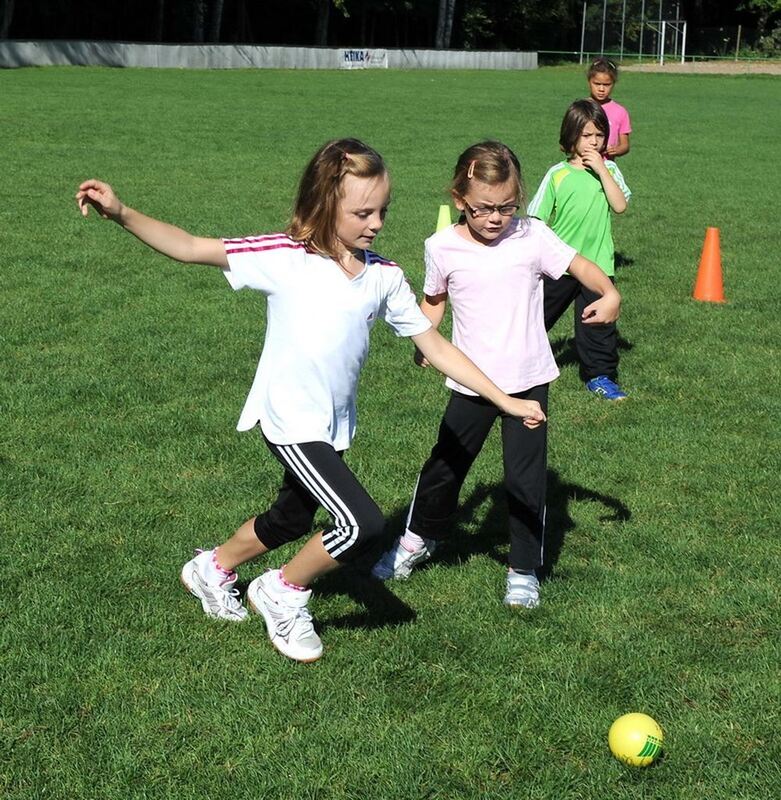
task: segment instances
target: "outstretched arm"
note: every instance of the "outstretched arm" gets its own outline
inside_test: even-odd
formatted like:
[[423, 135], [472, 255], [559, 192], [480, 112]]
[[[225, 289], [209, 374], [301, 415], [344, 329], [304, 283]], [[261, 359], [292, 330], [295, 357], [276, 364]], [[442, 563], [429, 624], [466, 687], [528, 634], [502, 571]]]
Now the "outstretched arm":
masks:
[[620, 312], [621, 297], [610, 279], [597, 265], [578, 254], [576, 255], [568, 268], [568, 272], [590, 291], [602, 295], [600, 299], [588, 305], [583, 311], [582, 318], [585, 324], [598, 324], [611, 323], [618, 319]]
[[492, 402], [504, 412], [523, 419], [525, 427], [534, 428], [546, 419], [539, 403], [510, 397], [501, 390], [466, 356], [433, 328], [423, 333], [412, 337], [413, 342], [430, 364], [454, 380]]
[[83, 216], [87, 216], [91, 205], [102, 218], [112, 220], [152, 248], [169, 257], [182, 262], [203, 264], [226, 268], [228, 264], [223, 243], [219, 239], [196, 237], [180, 228], [149, 217], [123, 204], [116, 195], [109, 184], [91, 178], [81, 184], [75, 197]]

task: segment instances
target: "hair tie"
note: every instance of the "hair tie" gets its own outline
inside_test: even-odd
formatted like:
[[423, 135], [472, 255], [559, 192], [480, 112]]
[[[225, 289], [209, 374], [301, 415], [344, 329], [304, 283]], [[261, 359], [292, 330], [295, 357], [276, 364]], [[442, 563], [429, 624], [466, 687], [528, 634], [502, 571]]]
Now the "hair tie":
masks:
[[467, 176], [470, 181], [474, 176], [474, 172], [476, 161], [477, 160], [472, 160], [469, 166]]

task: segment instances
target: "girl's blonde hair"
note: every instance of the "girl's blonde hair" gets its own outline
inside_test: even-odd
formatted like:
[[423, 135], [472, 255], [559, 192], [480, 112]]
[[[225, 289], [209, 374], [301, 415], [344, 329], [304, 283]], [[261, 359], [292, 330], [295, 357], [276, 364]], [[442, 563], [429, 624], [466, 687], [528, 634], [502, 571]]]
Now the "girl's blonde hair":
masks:
[[600, 152], [605, 152], [609, 136], [609, 124], [608, 119], [601, 105], [592, 98], [574, 101], [566, 111], [561, 125], [559, 142], [562, 151], [569, 156], [574, 153], [576, 144], [587, 123], [592, 122], [600, 132], [604, 134], [604, 138]]
[[292, 239], [304, 243], [310, 251], [338, 260], [341, 250], [336, 233], [336, 224], [339, 202], [343, 195], [342, 183], [347, 175], [363, 178], [379, 178], [388, 174], [382, 156], [373, 149], [357, 139], [346, 138], [326, 142], [314, 155], [304, 170], [300, 180], [291, 221], [286, 231]]
[[470, 146], [458, 158], [450, 188], [451, 196], [462, 200], [469, 191], [470, 181], [477, 180], [490, 186], [511, 181], [515, 188], [515, 199], [520, 205], [519, 214], [525, 215], [526, 197], [519, 160], [512, 150], [499, 141], [487, 140]]

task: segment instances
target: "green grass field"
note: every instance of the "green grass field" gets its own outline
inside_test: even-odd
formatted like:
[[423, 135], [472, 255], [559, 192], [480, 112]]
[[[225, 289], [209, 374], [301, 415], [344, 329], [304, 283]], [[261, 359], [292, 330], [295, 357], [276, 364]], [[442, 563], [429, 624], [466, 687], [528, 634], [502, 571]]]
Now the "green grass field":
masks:
[[[0, 640], [0, 794], [9, 800], [267, 798], [377, 800], [518, 798], [766, 800], [778, 790], [780, 766], [779, 420], [778, 131], [781, 126], [781, 81], [767, 77], [623, 75], [614, 96], [631, 111], [635, 132], [622, 168], [635, 198], [614, 227], [622, 294], [622, 380], [632, 398], [618, 407], [595, 400], [580, 385], [564, 319], [552, 334], [563, 372], [551, 391], [549, 533], [552, 570], [538, 611], [511, 615], [501, 605], [506, 544], [498, 436], [493, 436], [468, 479], [452, 546], [406, 583], [381, 586], [348, 571], [317, 583], [313, 610], [327, 652], [313, 666], [290, 663], [269, 646], [260, 619], [235, 627], [210, 621], [178, 585], [178, 571], [195, 546], [214, 545], [273, 498], [281, 472], [256, 436], [233, 429], [261, 349], [265, 305], [259, 295], [232, 292], [217, 270], [175, 264], [147, 250], [112, 224], [80, 218], [72, 198], [82, 178], [111, 180], [125, 202], [205, 235], [237, 235], [277, 230], [285, 223], [300, 170], [320, 142], [344, 134], [364, 138], [386, 156], [395, 182], [392, 208], [378, 249], [403, 264], [416, 290], [422, 286], [422, 241], [432, 230], [455, 159], [465, 146], [484, 137], [501, 138], [519, 153], [530, 193], [555, 160], [561, 114], [586, 88], [579, 69], [552, 68], [531, 72], [229, 72], [39, 69], [0, 72], [2, 314], [0, 321], [0, 514], [3, 600]], [[361, 387], [359, 435], [348, 459], [398, 530], [418, 470], [433, 442], [446, 394], [440, 376], [414, 368], [408, 344], [378, 329]], [[615, 716], [635, 709], [655, 716], [667, 734], [663, 759], [646, 770], [630, 770], [609, 755], [606, 732]], [[727, 305], [698, 304], [690, 297], [706, 226], [720, 227]], [[262, 567], [247, 564], [239, 573], [247, 581]]]

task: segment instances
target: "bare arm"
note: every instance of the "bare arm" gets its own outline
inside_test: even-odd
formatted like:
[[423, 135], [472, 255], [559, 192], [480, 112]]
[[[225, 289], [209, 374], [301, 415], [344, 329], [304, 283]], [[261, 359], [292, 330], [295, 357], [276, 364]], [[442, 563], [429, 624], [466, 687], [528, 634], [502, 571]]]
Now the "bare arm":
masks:
[[227, 268], [228, 264], [223, 243], [219, 239], [196, 237], [180, 228], [149, 217], [123, 204], [116, 195], [109, 184], [92, 179], [82, 183], [76, 195], [76, 199], [82, 214], [87, 217], [90, 205], [105, 219], [111, 219], [151, 248], [175, 260], [187, 263], [197, 263]]
[[629, 134], [621, 133], [619, 136], [619, 140], [616, 145], [607, 148], [607, 154], [613, 158], [627, 154], [630, 149], [629, 138]]
[[443, 293], [435, 296], [425, 295], [420, 304], [420, 308], [424, 314], [429, 320], [434, 328], [438, 329], [444, 317], [447, 305], [447, 293]]
[[539, 403], [510, 397], [501, 390], [464, 354], [440, 335], [436, 329], [432, 328], [423, 333], [412, 337], [413, 342], [429, 363], [447, 376], [492, 402], [504, 412], [524, 419], [524, 424], [530, 428], [535, 428], [546, 419]]
[[620, 214], [626, 210], [627, 206], [627, 201], [622, 191], [611, 175], [606, 166], [601, 154], [596, 150], [589, 150], [583, 154], [582, 159], [584, 165], [592, 170], [599, 178], [601, 182], [608, 202], [611, 208], [615, 213]]
[[[424, 295], [424, 299], [420, 303], [421, 310], [431, 323], [434, 329], [438, 330], [444, 316], [447, 304], [447, 293], [434, 296]], [[414, 360], [417, 365], [423, 367], [427, 367], [430, 365], [428, 361], [416, 346]]]
[[578, 254], [576, 255], [568, 268], [568, 272], [590, 291], [602, 295], [600, 299], [588, 305], [583, 311], [582, 318], [585, 324], [601, 324], [613, 322], [618, 318], [620, 313], [621, 297], [610, 279], [597, 265]]

